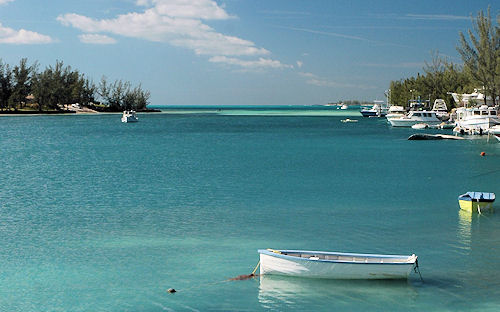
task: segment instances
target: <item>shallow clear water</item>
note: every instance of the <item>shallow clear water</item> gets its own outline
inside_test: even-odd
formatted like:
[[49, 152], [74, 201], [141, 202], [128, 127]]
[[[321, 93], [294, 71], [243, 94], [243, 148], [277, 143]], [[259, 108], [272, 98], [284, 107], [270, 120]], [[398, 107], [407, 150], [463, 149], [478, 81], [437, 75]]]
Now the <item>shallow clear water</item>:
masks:
[[[459, 213], [457, 196], [470, 190], [500, 193], [500, 144], [485, 137], [459, 141], [407, 141], [407, 137], [418, 130], [390, 128], [383, 119], [369, 119], [356, 116], [358, 123], [340, 123], [346, 112], [324, 116], [307, 116], [308, 112], [256, 113], [234, 110], [227, 114], [187, 110], [173, 112], [139, 115], [140, 123], [122, 124], [119, 115], [0, 117], [0, 236], [0, 311], [175, 311], [342, 310], [497, 311], [500, 307], [500, 212], [472, 216]], [[417, 253], [424, 282], [414, 273], [408, 281], [338, 281], [275, 277], [238, 281], [226, 281], [231, 277], [250, 273], [258, 262], [257, 248], [299, 249], [401, 254]], [[170, 287], [179, 290], [174, 295], [166, 292]], [[358, 112], [350, 110], [351, 120]]]

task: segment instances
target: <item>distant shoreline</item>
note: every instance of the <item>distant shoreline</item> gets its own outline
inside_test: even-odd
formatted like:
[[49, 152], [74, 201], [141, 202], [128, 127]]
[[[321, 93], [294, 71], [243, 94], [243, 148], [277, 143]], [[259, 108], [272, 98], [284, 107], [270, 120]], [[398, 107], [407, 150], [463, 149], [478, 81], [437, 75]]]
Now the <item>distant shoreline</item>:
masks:
[[[59, 110], [49, 111], [27, 110], [16, 110], [0, 111], [0, 116], [15, 116], [36, 115], [76, 115], [74, 114], [83, 115], [106, 114], [121, 114], [123, 111], [104, 111], [86, 110], [82, 109], [80, 110]], [[158, 113], [162, 111], [158, 109], [147, 109], [145, 110], [136, 111], [139, 113]]]
[[40, 114], [47, 115], [66, 114], [74, 114], [77, 112], [73, 111], [23, 111], [19, 110], [17, 111], [0, 111], [0, 115], [42, 115]]

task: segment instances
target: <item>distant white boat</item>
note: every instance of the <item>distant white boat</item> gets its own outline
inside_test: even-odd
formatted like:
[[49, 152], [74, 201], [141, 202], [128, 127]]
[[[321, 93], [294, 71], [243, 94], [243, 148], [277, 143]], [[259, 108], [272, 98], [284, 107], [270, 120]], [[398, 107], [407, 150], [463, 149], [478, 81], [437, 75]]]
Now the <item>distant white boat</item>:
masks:
[[342, 279], [406, 279], [412, 270], [418, 266], [417, 256], [386, 255], [348, 253], [317, 251], [289, 250], [276, 250], [267, 249], [258, 251], [260, 254], [260, 275], [270, 274], [317, 278]]
[[439, 119], [444, 120], [449, 119], [449, 115], [448, 110], [446, 103], [443, 99], [436, 99], [434, 102], [432, 109], [432, 111], [436, 112], [436, 115]]
[[436, 113], [432, 111], [410, 111], [408, 114], [398, 118], [393, 118], [388, 120], [391, 125], [395, 127], [411, 127], [416, 124], [420, 123], [424, 123], [430, 126], [435, 126], [439, 125], [442, 121], [438, 119]]
[[[466, 93], [453, 93], [449, 92], [448, 94], [451, 94], [453, 98], [457, 105], [458, 106], [464, 106], [464, 107], [476, 105], [493, 105], [493, 101], [491, 97], [487, 97], [477, 89], [474, 89], [474, 92], [468, 94]], [[485, 97], [486, 99], [486, 104], [485, 101]]]
[[391, 105], [388, 110], [386, 117], [387, 120], [395, 118], [399, 118], [405, 115], [406, 113], [406, 109], [402, 106], [395, 105]]
[[347, 118], [348, 119], [342, 119], [341, 122], [346, 123], [354, 123], [359, 121], [355, 119], [351, 119]]
[[127, 111], [124, 111], [122, 116], [121, 121], [126, 123], [131, 122], [138, 122], [138, 118], [135, 111], [131, 110], [130, 111], [126, 110]]
[[388, 111], [388, 108], [385, 106], [383, 101], [374, 101], [374, 105], [370, 108], [364, 108], [360, 111], [363, 117], [385, 117]]
[[339, 108], [343, 110], [344, 110], [348, 109], [348, 105], [344, 104]]

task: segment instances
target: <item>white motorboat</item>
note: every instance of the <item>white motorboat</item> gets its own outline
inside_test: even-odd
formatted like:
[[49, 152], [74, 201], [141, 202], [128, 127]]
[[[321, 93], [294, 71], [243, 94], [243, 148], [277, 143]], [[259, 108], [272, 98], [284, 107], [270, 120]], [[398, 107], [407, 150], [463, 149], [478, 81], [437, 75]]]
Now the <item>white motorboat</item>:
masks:
[[454, 131], [463, 134], [481, 134], [486, 133], [488, 129], [497, 125], [500, 125], [500, 120], [498, 117], [498, 111], [493, 107], [489, 107], [485, 105], [480, 105], [482, 106], [469, 108], [465, 107], [461, 107], [457, 108], [456, 112], [456, 116], [455, 127]]
[[406, 109], [402, 106], [395, 105], [391, 105], [388, 110], [386, 117], [387, 120], [395, 118], [399, 118], [405, 115], [406, 113]]
[[436, 116], [440, 119], [442, 120], [446, 120], [449, 119], [449, 115], [448, 110], [446, 103], [443, 99], [436, 99], [434, 102], [432, 109], [432, 111], [436, 112]]
[[348, 109], [348, 105], [344, 104], [341, 104], [343, 105], [339, 108], [343, 110], [344, 110]]
[[[453, 93], [449, 92], [448, 94], [451, 94], [458, 107], [463, 106], [465, 107], [473, 105], [493, 105], [493, 102], [491, 97], [487, 96], [487, 97], [477, 89], [474, 89], [474, 92], [468, 94], [466, 93]], [[485, 104], [485, 100], [486, 98], [486, 102]]]
[[388, 111], [388, 108], [385, 106], [383, 101], [374, 101], [374, 105], [370, 108], [364, 108], [360, 111], [364, 118], [365, 117], [385, 117]]
[[288, 250], [280, 250], [264, 249], [258, 251], [260, 255], [260, 275], [270, 274], [317, 278], [342, 279], [407, 279], [412, 269], [418, 268], [417, 256], [413, 254], [409, 256], [347, 253], [318, 251]]
[[410, 111], [408, 114], [398, 118], [393, 118], [388, 120], [391, 125], [395, 127], [411, 127], [416, 124], [420, 123], [424, 123], [430, 126], [436, 126], [443, 122], [437, 118], [436, 112], [430, 111]]
[[497, 126], [494, 126], [488, 129], [488, 133], [493, 135], [499, 142], [500, 140], [500, 125], [495, 125]]
[[122, 116], [121, 121], [126, 123], [131, 122], [138, 122], [138, 117], [136, 116], [136, 112], [132, 110], [127, 110], [125, 111], [124, 111]]

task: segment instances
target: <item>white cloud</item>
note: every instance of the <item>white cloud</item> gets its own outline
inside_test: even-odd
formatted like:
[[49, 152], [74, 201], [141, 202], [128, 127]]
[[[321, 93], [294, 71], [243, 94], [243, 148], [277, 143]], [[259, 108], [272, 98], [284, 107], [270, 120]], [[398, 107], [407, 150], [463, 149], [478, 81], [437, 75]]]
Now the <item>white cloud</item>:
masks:
[[314, 74], [306, 72], [301, 72], [298, 74], [306, 78], [315, 78], [318, 77]]
[[246, 69], [251, 69], [274, 68], [281, 69], [286, 68], [293, 68], [293, 66], [291, 65], [284, 64], [279, 61], [270, 59], [260, 58], [257, 60], [244, 60], [236, 58], [231, 58], [224, 56], [214, 56], [209, 59], [210, 62], [219, 63], [223, 63], [231, 65], [236, 65], [242, 67]]
[[336, 37], [345, 39], [365, 42], [374, 44], [383, 45], [395, 46], [402, 47], [407, 47], [409, 46], [399, 44], [397, 43], [393, 43], [373, 40], [357, 36], [350, 35], [339, 33], [333, 32], [329, 32], [317, 30], [301, 28], [291, 27], [280, 27], [282, 28], [297, 31], [315, 34], [323, 35], [332, 37]]
[[[136, 38], [157, 42], [165, 42], [175, 46], [191, 49], [195, 54], [216, 57], [214, 62], [219, 62], [241, 66], [253, 66], [247, 64], [258, 64], [262, 67], [276, 68], [289, 66], [281, 64], [276, 66], [276, 61], [268, 62], [261, 58], [255, 61], [235, 61], [234, 57], [260, 57], [271, 54], [266, 48], [257, 47], [254, 42], [220, 33], [202, 21], [207, 20], [226, 20], [234, 18], [213, 0], [136, 0], [136, 5], [145, 7], [144, 12], [134, 12], [123, 14], [111, 19], [103, 19], [99, 20], [73, 13], [61, 15], [56, 19], [64, 25], [74, 27], [86, 33], [99, 34], [104, 33]], [[223, 55], [226, 59], [221, 58]]]
[[343, 82], [341, 83], [320, 77], [312, 73], [302, 72], [298, 73], [305, 78], [306, 78], [306, 83], [312, 85], [314, 85], [320, 87], [331, 87], [350, 88], [365, 89], [367, 90], [376, 89], [376, 87], [363, 85], [352, 83], [347, 83]]
[[6, 4], [13, 1], [15, 0], [0, 0], [0, 5]]
[[115, 44], [116, 40], [115, 39], [105, 35], [93, 34], [83, 34], [78, 36], [81, 42], [91, 44]]
[[148, 6], [153, 6], [160, 14], [172, 17], [181, 18], [189, 18], [209, 20], [222, 20], [232, 18], [223, 8], [219, 7], [215, 1], [209, 0], [136, 0], [137, 5]]
[[296, 62], [299, 69], [300, 68], [303, 66], [303, 62], [302, 61], [298, 61]]
[[432, 15], [433, 14], [406, 14], [406, 17], [410, 19], [423, 20], [443, 20], [447, 21], [462, 20], [471, 20], [471, 17], [465, 16], [448, 15], [440, 14], [441, 15], [436, 14]]
[[50, 43], [54, 41], [51, 37], [31, 31], [25, 30], [26, 29], [15, 30], [11, 28], [5, 27], [4, 28], [0, 22], [0, 43], [13, 44], [41, 44]]

